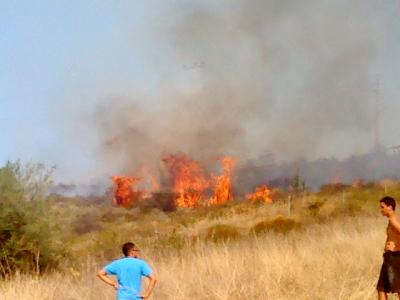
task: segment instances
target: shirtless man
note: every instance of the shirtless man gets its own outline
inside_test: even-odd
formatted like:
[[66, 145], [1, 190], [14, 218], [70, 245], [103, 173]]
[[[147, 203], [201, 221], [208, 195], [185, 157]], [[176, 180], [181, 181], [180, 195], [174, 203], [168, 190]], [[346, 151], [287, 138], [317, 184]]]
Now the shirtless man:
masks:
[[396, 203], [392, 197], [385, 197], [380, 200], [380, 210], [383, 216], [388, 217], [387, 237], [384, 249], [383, 259], [384, 259], [381, 269], [379, 279], [377, 284], [378, 298], [380, 300], [387, 300], [387, 293], [397, 293], [400, 300], [400, 222], [395, 213]]

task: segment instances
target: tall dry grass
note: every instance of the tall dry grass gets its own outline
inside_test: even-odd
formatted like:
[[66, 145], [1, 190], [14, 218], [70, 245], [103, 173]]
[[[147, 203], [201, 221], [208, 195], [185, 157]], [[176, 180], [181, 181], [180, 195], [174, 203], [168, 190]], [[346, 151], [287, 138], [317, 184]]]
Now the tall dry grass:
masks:
[[[376, 299], [375, 286], [382, 258], [382, 251], [385, 238], [385, 219], [371, 216], [361, 216], [352, 218], [339, 218], [322, 225], [312, 225], [285, 235], [274, 233], [267, 233], [263, 235], [250, 235], [242, 239], [220, 243], [208, 243], [203, 241], [185, 246], [181, 250], [155, 251], [147, 246], [142, 247], [144, 257], [153, 265], [159, 280], [152, 299], [274, 299]], [[0, 282], [0, 298], [6, 300], [32, 300], [59, 299], [66, 300], [97, 299], [114, 299], [114, 291], [95, 277], [95, 273], [105, 261], [93, 261], [89, 259], [77, 269], [71, 269], [67, 266], [64, 272], [51, 274], [38, 278], [20, 275], [8, 281]]]

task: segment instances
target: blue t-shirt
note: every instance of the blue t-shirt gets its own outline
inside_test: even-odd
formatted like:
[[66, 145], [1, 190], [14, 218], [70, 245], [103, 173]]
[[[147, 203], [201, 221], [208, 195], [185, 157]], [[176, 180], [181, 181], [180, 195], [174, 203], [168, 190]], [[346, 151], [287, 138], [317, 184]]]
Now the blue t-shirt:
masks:
[[141, 276], [148, 276], [152, 274], [152, 271], [148, 264], [143, 260], [136, 258], [130, 257], [126, 257], [114, 261], [106, 266], [104, 268], [108, 275], [116, 275], [118, 280], [119, 287], [117, 293], [117, 300], [136, 300], [140, 299], [141, 285]]

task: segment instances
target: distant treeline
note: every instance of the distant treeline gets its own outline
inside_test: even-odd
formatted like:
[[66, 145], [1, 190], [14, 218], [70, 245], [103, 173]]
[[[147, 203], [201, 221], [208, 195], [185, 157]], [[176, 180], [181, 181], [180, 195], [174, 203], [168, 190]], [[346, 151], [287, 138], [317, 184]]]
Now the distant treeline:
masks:
[[400, 177], [400, 154], [395, 153], [391, 154], [381, 150], [362, 155], [354, 155], [348, 158], [340, 160], [336, 158], [313, 160], [298, 160], [293, 162], [279, 163], [274, 162], [273, 156], [268, 156], [262, 159], [247, 162], [244, 166], [237, 170], [234, 186], [237, 192], [251, 190], [255, 187], [261, 184], [267, 184], [270, 186], [287, 190], [293, 184], [293, 179], [298, 175], [308, 188], [312, 190], [317, 190], [323, 185], [333, 183], [343, 183], [350, 184], [354, 181], [362, 179], [364, 182], [377, 181], [384, 179], [391, 179], [398, 180]]

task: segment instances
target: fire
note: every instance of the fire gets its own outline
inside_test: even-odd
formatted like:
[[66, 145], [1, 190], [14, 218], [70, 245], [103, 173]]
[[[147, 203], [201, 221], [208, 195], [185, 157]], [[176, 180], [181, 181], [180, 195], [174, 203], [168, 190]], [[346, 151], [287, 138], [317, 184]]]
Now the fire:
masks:
[[133, 189], [133, 186], [140, 182], [140, 178], [136, 178], [127, 176], [112, 176], [112, 179], [115, 185], [114, 195], [113, 202], [114, 205], [118, 205], [128, 207], [132, 205], [134, 201], [141, 197], [143, 195], [143, 191]]
[[248, 194], [246, 195], [246, 199], [252, 201], [256, 201], [260, 200], [266, 203], [271, 203], [272, 201], [271, 197], [271, 192], [266, 185], [262, 185], [262, 186], [256, 188], [255, 192], [250, 194]]
[[179, 207], [195, 207], [200, 205], [203, 193], [209, 186], [209, 182], [205, 176], [201, 165], [197, 162], [189, 158], [184, 154], [178, 154], [176, 155], [170, 155], [163, 158], [163, 161], [167, 167], [172, 178], [173, 189], [178, 195], [176, 202]]
[[[173, 192], [177, 194], [176, 205], [180, 207], [197, 207], [207, 203], [207, 205], [216, 205], [225, 203], [233, 199], [232, 190], [232, 171], [234, 164], [234, 158], [226, 157], [220, 159], [223, 169], [222, 175], [216, 176], [206, 176], [200, 163], [191, 159], [186, 154], [171, 154], [162, 158], [162, 159], [170, 175]], [[113, 176], [112, 179], [115, 185], [113, 204], [128, 207], [133, 205], [135, 201], [141, 198], [150, 198], [153, 192], [159, 189], [159, 184], [155, 176], [152, 175], [149, 168], [145, 166], [140, 166], [134, 174], [138, 175], [134, 177], [124, 176]], [[205, 194], [214, 193], [209, 199], [205, 199]], [[137, 186], [143, 187], [139, 190]]]
[[225, 157], [220, 160], [223, 166], [223, 174], [219, 176], [213, 176], [214, 182], [214, 196], [208, 201], [209, 205], [222, 204], [232, 200], [233, 199], [232, 190], [232, 182], [231, 177], [234, 164], [234, 159], [230, 157]]

